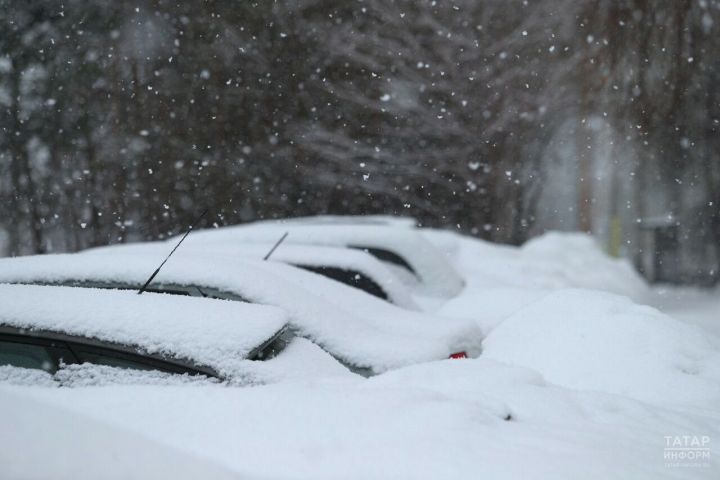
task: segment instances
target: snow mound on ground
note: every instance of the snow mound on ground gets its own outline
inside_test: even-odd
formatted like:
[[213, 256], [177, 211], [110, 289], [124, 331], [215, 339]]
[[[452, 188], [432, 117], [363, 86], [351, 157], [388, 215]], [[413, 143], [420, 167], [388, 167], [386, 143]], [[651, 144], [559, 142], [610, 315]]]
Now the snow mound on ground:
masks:
[[603, 251], [594, 238], [586, 234], [574, 233], [550, 232], [527, 242], [520, 249], [521, 256], [527, 263], [526, 274], [542, 281], [547, 288], [585, 288], [602, 290], [629, 296], [635, 299], [643, 298], [649, 291], [645, 282], [627, 260], [612, 258]]
[[546, 384], [537, 373], [524, 369], [481, 358], [464, 360], [447, 360], [410, 366], [367, 380], [334, 379], [286, 382], [244, 389], [204, 386], [195, 388], [126, 386], [85, 389], [23, 389], [23, 395], [107, 422], [242, 472], [276, 478], [311, 479], [435, 479], [484, 477], [496, 480], [528, 478], [604, 480], [617, 477], [637, 479], [678, 478], [717, 478], [715, 468], [669, 470], [663, 461], [664, 435], [698, 432], [715, 438], [720, 432], [709, 416], [687, 414], [613, 395], [576, 391]]
[[492, 331], [483, 344], [486, 357], [534, 369], [552, 383], [576, 389], [593, 390], [621, 395], [648, 402], [679, 406], [704, 406], [715, 409], [720, 402], [720, 355], [698, 329], [675, 320], [652, 308], [633, 304], [629, 299], [612, 294], [583, 290], [564, 290], [553, 293], [514, 314]]
[[628, 296], [637, 300], [644, 299], [649, 292], [648, 286], [627, 260], [612, 258], [605, 253], [592, 236], [582, 233], [550, 232], [530, 240], [520, 247], [497, 244], [447, 231], [424, 230], [423, 235], [440, 250], [444, 252], [469, 283], [469, 287], [516, 287], [542, 289], [581, 288], [595, 289]]
[[540, 289], [509, 287], [498, 287], [494, 288], [469, 288], [461, 295], [442, 306], [436, 313], [444, 316], [461, 318], [465, 317], [472, 318], [486, 336], [499, 324], [518, 310], [547, 295], [548, 291]]
[[[5, 387], [0, 392], [0, 410], [2, 414], [2, 427], [0, 431], [0, 462], [3, 479], [107, 480], [120, 479], [158, 479], [162, 478], [185, 479], [210, 478], [214, 479], [267, 478], [242, 476], [226, 468], [196, 456], [186, 451], [176, 450], [160, 442], [152, 441], [146, 436], [126, 430], [121, 426], [111, 426], [103, 422], [69, 410], [29, 398], [16, 387], [12, 389]], [[60, 389], [33, 389], [56, 393]], [[188, 412], [176, 412], [182, 417]]]
[[641, 303], [645, 303], [650, 295], [650, 289], [628, 261], [609, 257], [589, 234], [552, 232], [531, 240], [521, 247], [501, 245], [447, 231], [423, 230], [424, 236], [445, 253], [466, 280], [466, 288], [457, 296], [434, 310], [437, 314], [455, 317], [472, 318], [486, 334], [511, 315], [555, 290], [574, 288], [586, 288], [628, 296]]

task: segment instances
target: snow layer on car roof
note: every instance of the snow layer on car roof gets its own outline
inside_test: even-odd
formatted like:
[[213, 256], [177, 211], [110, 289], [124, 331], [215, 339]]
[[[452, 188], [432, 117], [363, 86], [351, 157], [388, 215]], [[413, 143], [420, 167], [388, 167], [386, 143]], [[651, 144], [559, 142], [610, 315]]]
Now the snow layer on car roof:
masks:
[[[359, 272], [376, 282], [385, 292], [392, 303], [405, 308], [419, 310], [418, 306], [412, 298], [405, 284], [389, 270], [385, 264], [366, 252], [340, 247], [293, 244], [283, 244], [272, 253], [272, 260], [300, 266], [321, 267], [336, 267]], [[275, 243], [247, 243], [229, 242], [227, 243], [214, 243], [209, 246], [192, 243], [182, 246], [183, 250], [198, 253], [257, 259], [263, 259]], [[82, 254], [107, 254], [156, 253], [162, 259], [168, 252], [168, 244], [163, 242], [140, 242], [134, 243], [95, 248], [83, 251]]]
[[237, 372], [243, 359], [254, 349], [269, 339], [286, 325], [286, 315], [282, 310], [271, 307], [197, 298], [152, 294], [138, 295], [133, 291], [124, 291], [48, 286], [0, 284], [0, 324], [31, 330], [45, 330], [138, 347], [149, 354], [159, 354], [172, 358], [190, 360], [196, 364], [210, 367], [222, 375], [231, 376]]
[[410, 217], [378, 214], [376, 215], [320, 215], [300, 217], [293, 217], [275, 220], [263, 220], [254, 222], [255, 225], [282, 224], [292, 223], [294, 224], [317, 225], [345, 225], [349, 224], [362, 225], [379, 225], [408, 228], [413, 229], [418, 223], [417, 219]]
[[299, 224], [295, 222], [275, 223], [261, 223], [202, 230], [188, 237], [187, 242], [207, 247], [210, 243], [225, 242], [275, 242], [286, 232], [290, 232], [284, 243], [313, 244], [331, 246], [344, 246], [380, 249], [397, 254], [410, 265], [421, 282], [421, 286], [425, 294], [441, 296], [455, 296], [463, 289], [464, 282], [442, 253], [429, 242], [417, 231], [407, 228], [396, 228], [391, 226], [350, 224], [346, 225], [315, 225]]
[[[356, 367], [368, 368], [377, 373], [400, 366], [431, 360], [445, 358], [456, 351], [466, 351], [470, 356], [479, 354], [481, 346], [481, 332], [473, 321], [432, 316], [399, 308], [359, 290], [316, 274], [280, 263], [237, 259], [178, 250], [155, 279], [159, 283], [204, 286], [235, 294], [252, 301], [281, 307], [288, 312], [290, 322], [300, 334], [309, 338], [340, 359]], [[158, 255], [137, 254], [95, 255], [60, 254], [0, 259], [0, 282], [22, 282], [111, 281], [130, 284], [143, 284], [158, 262]]]

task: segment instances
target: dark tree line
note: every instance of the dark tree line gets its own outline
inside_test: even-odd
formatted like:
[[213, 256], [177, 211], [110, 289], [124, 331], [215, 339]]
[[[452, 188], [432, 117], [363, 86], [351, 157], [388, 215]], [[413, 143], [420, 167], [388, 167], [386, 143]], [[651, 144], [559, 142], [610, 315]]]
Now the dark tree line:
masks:
[[[496, 241], [519, 243], [543, 229], [536, 212], [554, 171], [550, 152], [570, 148], [579, 173], [572, 186], [578, 197], [571, 209], [575, 228], [595, 231], [598, 215], [621, 217], [626, 225], [624, 250], [631, 255], [641, 246], [636, 233], [646, 218], [664, 214], [679, 226], [682, 240], [676, 248], [702, 252], [701, 261], [718, 271], [720, 235], [717, 207], [720, 201], [719, 123], [717, 1], [603, 0], [458, 0], [454, 2], [415, 0], [204, 2], [73, 0], [65, 2], [0, 0], [0, 225], [7, 254], [76, 250], [98, 244], [160, 238], [178, 232], [206, 207], [211, 210], [206, 226], [316, 213], [390, 213], [414, 216], [425, 224], [451, 226]], [[600, 146], [616, 163], [611, 211], [598, 214], [591, 175], [598, 147], [591, 126], [600, 121], [610, 133], [611, 141]], [[630, 200], [617, 192], [631, 190]]]

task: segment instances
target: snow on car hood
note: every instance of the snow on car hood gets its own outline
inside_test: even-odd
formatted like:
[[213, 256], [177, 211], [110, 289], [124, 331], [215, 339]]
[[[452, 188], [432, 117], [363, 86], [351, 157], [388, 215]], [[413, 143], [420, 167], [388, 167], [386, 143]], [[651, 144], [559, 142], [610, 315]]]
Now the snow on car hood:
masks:
[[[446, 358], [453, 353], [463, 350], [471, 356], [480, 354], [482, 333], [472, 320], [445, 318], [401, 309], [359, 290], [316, 274], [283, 264], [200, 254], [179, 250], [168, 262], [156, 278], [155, 283], [203, 286], [237, 295], [253, 302], [281, 307], [289, 313], [289, 321], [301, 335], [310, 339], [341, 360], [355, 367], [369, 369], [375, 373], [402, 366], [425, 361]], [[0, 259], [0, 282], [25, 282], [110, 281], [135, 285], [144, 283], [159, 261], [159, 255], [93, 255], [59, 254]]]
[[207, 299], [154, 294], [149, 293], [139, 296], [136, 292], [66, 287], [0, 284], [0, 324], [30, 330], [44, 330], [98, 339], [104, 341], [136, 346], [148, 353], [189, 360], [197, 364], [210, 367], [222, 375], [229, 376], [237, 374], [242, 362], [251, 351], [269, 339], [286, 325], [286, 315], [282, 310], [270, 307]]
[[419, 287], [423, 294], [450, 297], [457, 295], [465, 285], [463, 279], [440, 252], [417, 231], [406, 228], [398, 228], [387, 226], [350, 224], [346, 225], [308, 225], [295, 222], [275, 223], [262, 223], [201, 230], [188, 237], [187, 244], [202, 245], [205, 249], [210, 244], [227, 242], [276, 242], [285, 232], [289, 232], [285, 244], [310, 244], [330, 246], [347, 246], [382, 249], [398, 254], [410, 265], [421, 282]]

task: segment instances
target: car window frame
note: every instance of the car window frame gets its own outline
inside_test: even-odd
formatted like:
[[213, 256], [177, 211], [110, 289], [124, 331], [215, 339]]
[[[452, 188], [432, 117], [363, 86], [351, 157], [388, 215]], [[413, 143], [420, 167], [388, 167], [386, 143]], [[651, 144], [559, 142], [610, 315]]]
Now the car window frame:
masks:
[[[207, 373], [200, 372], [195, 368], [190, 368], [163, 360], [156, 359], [156, 358], [120, 350], [82, 343], [74, 342], [67, 342], [68, 347], [73, 353], [78, 360], [79, 364], [89, 363], [95, 365], [104, 365], [104, 364], [84, 359], [85, 354], [114, 358], [147, 367], [146, 371], [159, 371], [164, 373], [184, 375], [183, 374], [207, 376]], [[118, 368], [126, 368], [124, 367], [115, 367]]]
[[[388, 302], [393, 303], [389, 294], [380, 284], [371, 277], [356, 269], [340, 267], [332, 265], [314, 265], [302, 263], [293, 263], [292, 265], [298, 268], [324, 276], [324, 277], [363, 291], [380, 299]], [[347, 275], [347, 280], [343, 277], [333, 276], [333, 272], [341, 272]], [[357, 282], [353, 282], [349, 277], [358, 276]], [[369, 284], [370, 288], [363, 288], [364, 284]]]
[[[164, 283], [153, 282], [144, 292], [150, 293], [207, 298], [221, 300], [228, 300], [237, 301], [245, 303], [257, 303], [242, 296], [242, 295], [213, 287], [194, 284]], [[14, 284], [48, 286], [58, 286], [80, 288], [91, 288], [116, 290], [139, 291], [142, 285], [133, 283], [98, 280], [73, 280], [53, 281], [34, 280], [30, 281], [8, 282]]]
[[63, 346], [66, 351], [70, 352], [70, 360], [61, 363], [58, 359], [56, 370], [60, 368], [62, 363], [69, 364], [81, 364], [81, 359], [76, 350], [96, 350], [109, 356], [126, 357], [131, 361], [141, 364], [153, 364], [161, 367], [152, 369], [168, 373], [188, 373], [192, 375], [198, 374], [214, 378], [223, 379], [221, 375], [212, 368], [196, 364], [189, 360], [184, 359], [172, 358], [159, 354], [144, 352], [142, 348], [123, 344], [45, 330], [33, 329], [23, 329], [0, 324], [0, 338], [5, 336], [10, 337], [20, 338], [22, 343], [46, 345], [52, 343]]
[[44, 338], [18, 333], [13, 333], [0, 326], [0, 341], [29, 345], [37, 345], [45, 348], [52, 361], [52, 370], [48, 371], [43, 369], [39, 369], [54, 374], [61, 368], [63, 364], [73, 363], [77, 363], [77, 358], [72, 350], [70, 350], [65, 342], [59, 340]]
[[364, 246], [351, 244], [346, 246], [352, 249], [364, 251], [379, 260], [397, 266], [404, 268], [417, 278], [420, 279], [419, 275], [410, 262], [401, 255], [385, 248]]

